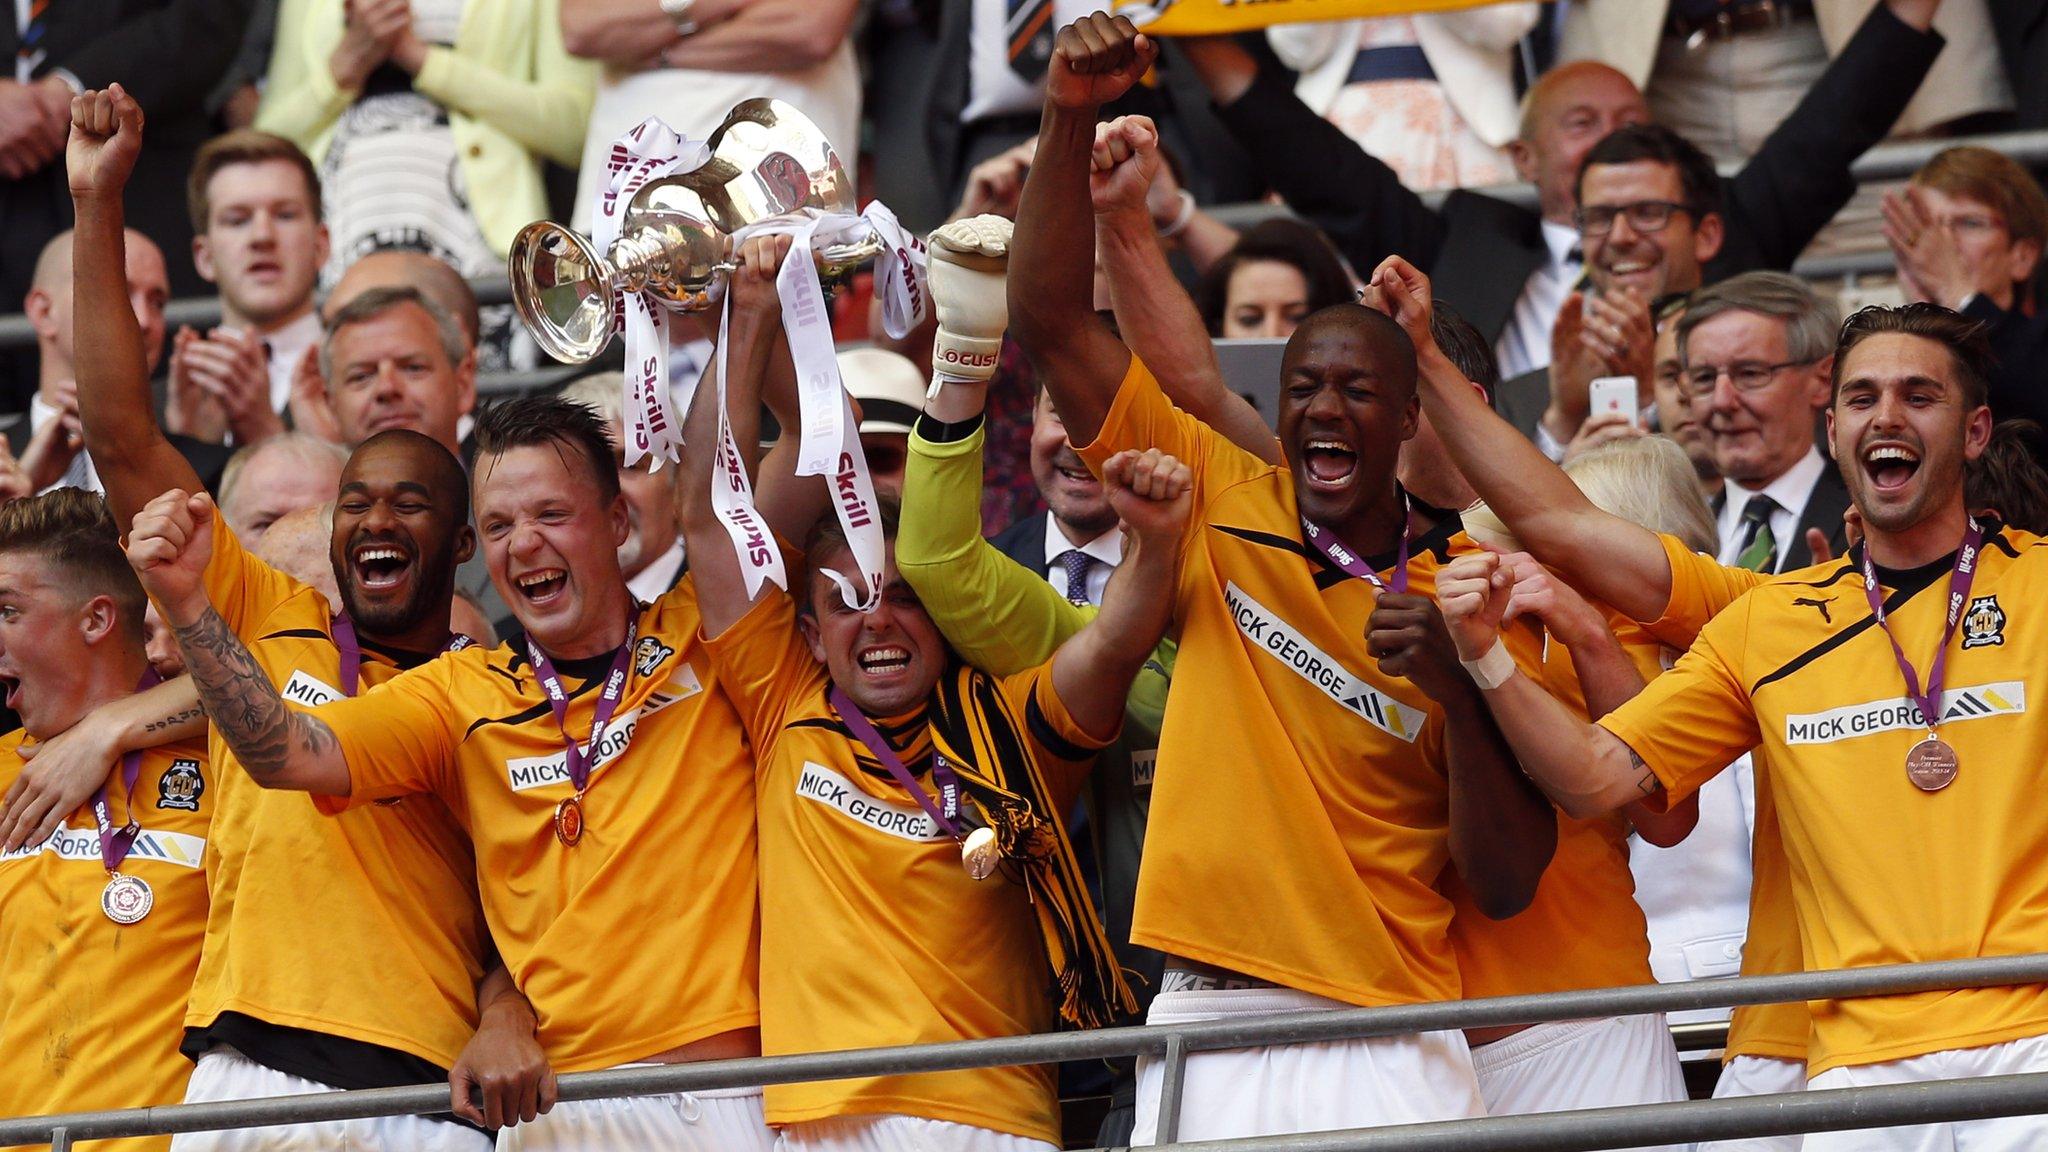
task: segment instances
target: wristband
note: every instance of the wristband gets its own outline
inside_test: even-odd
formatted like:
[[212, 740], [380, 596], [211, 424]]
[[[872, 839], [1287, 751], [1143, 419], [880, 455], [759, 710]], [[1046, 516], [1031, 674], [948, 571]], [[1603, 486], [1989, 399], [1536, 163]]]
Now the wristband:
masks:
[[1179, 192], [1180, 207], [1173, 221], [1163, 225], [1156, 225], [1157, 234], [1161, 239], [1175, 237], [1186, 228], [1191, 221], [1197, 209], [1196, 199], [1192, 193], [1182, 188]]
[[1483, 690], [1499, 689], [1516, 671], [1517, 667], [1514, 660], [1497, 637], [1491, 648], [1478, 660], [1460, 660], [1462, 665], [1477, 685]]

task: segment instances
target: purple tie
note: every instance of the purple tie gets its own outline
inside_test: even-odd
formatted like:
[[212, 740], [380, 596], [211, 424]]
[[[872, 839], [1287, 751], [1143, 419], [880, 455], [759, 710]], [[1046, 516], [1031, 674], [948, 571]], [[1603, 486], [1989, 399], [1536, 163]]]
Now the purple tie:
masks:
[[1092, 603], [1088, 589], [1088, 578], [1096, 564], [1102, 563], [1099, 559], [1079, 549], [1070, 549], [1060, 554], [1058, 558], [1065, 572], [1067, 581], [1067, 599], [1078, 606]]

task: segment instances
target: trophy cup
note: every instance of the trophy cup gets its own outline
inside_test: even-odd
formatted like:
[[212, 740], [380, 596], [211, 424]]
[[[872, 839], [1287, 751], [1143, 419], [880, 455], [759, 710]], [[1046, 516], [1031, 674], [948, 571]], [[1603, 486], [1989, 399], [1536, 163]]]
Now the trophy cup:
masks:
[[[603, 254], [574, 231], [547, 220], [530, 224], [516, 236], [509, 256], [513, 301], [525, 326], [548, 353], [565, 363], [587, 363], [605, 348], [614, 333], [616, 295], [621, 291], [646, 291], [672, 309], [688, 312], [709, 310], [722, 296], [726, 274], [733, 270], [731, 234], [767, 218], [818, 213], [853, 216], [857, 207], [852, 183], [826, 136], [809, 118], [783, 101], [757, 98], [737, 104], [707, 141], [712, 158], [696, 169], [663, 177], [644, 186], [624, 208], [619, 239]], [[842, 276], [885, 249], [884, 239], [870, 227], [857, 238], [816, 246], [814, 255], [824, 278]]]

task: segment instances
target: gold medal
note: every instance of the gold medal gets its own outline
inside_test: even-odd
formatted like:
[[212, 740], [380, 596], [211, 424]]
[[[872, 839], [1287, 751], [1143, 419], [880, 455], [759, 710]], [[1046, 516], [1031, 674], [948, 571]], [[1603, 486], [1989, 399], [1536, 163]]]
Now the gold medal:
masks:
[[112, 873], [102, 893], [101, 904], [103, 913], [116, 924], [131, 925], [143, 920], [153, 908], [153, 892], [147, 882], [136, 876]]
[[961, 840], [961, 854], [963, 866], [971, 879], [978, 881], [983, 880], [994, 873], [1001, 859], [1001, 854], [996, 833], [990, 827], [982, 826], [974, 829]]
[[1957, 754], [1951, 746], [1931, 735], [1913, 746], [1906, 757], [1907, 774], [1914, 785], [1924, 791], [1935, 792], [1945, 788], [1957, 778], [1959, 763]]
[[556, 807], [553, 816], [553, 824], [556, 837], [566, 847], [574, 847], [584, 834], [584, 817], [579, 795], [563, 799]]

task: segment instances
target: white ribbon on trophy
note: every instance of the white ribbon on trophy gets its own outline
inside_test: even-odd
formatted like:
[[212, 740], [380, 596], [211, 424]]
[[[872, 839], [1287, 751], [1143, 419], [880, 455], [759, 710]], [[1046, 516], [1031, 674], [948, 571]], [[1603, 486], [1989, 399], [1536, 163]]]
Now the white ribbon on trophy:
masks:
[[[864, 591], [837, 570], [821, 569], [849, 607], [868, 612], [879, 601], [886, 547], [869, 467], [859, 440], [858, 423], [839, 373], [828, 308], [812, 251], [814, 246], [856, 239], [871, 231], [886, 245], [876, 264], [876, 292], [881, 299], [885, 330], [895, 339], [907, 335], [925, 316], [927, 295], [924, 285], [926, 254], [922, 240], [906, 232], [886, 205], [872, 201], [860, 215], [828, 214], [758, 221], [733, 234], [734, 247], [753, 235], [790, 235], [794, 242], [776, 278], [784, 328], [798, 384], [800, 426], [797, 476], [827, 476], [833, 507], [864, 583]], [[727, 455], [721, 445], [720, 470], [713, 492], [721, 497], [742, 490], [746, 478], [726, 477]], [[718, 372], [723, 426], [725, 370], [722, 314]], [[768, 574], [756, 572], [742, 553], [751, 593]], [[742, 539], [732, 520], [726, 524], [738, 547]], [[730, 314], [729, 294], [722, 313]]]
[[[649, 292], [620, 290], [613, 294], [614, 329], [624, 337], [625, 366], [623, 452], [628, 467], [651, 455], [657, 470], [663, 460], [679, 460], [682, 441], [681, 421], [669, 388], [669, 360], [676, 339], [674, 326], [679, 318]], [[609, 251], [619, 237], [625, 209], [644, 185], [678, 171], [690, 171], [711, 158], [705, 144], [682, 137], [657, 117], [650, 117], [614, 142], [606, 158], [607, 189], [596, 204], [590, 231], [599, 251]], [[683, 382], [679, 407], [686, 412], [697, 381]]]

